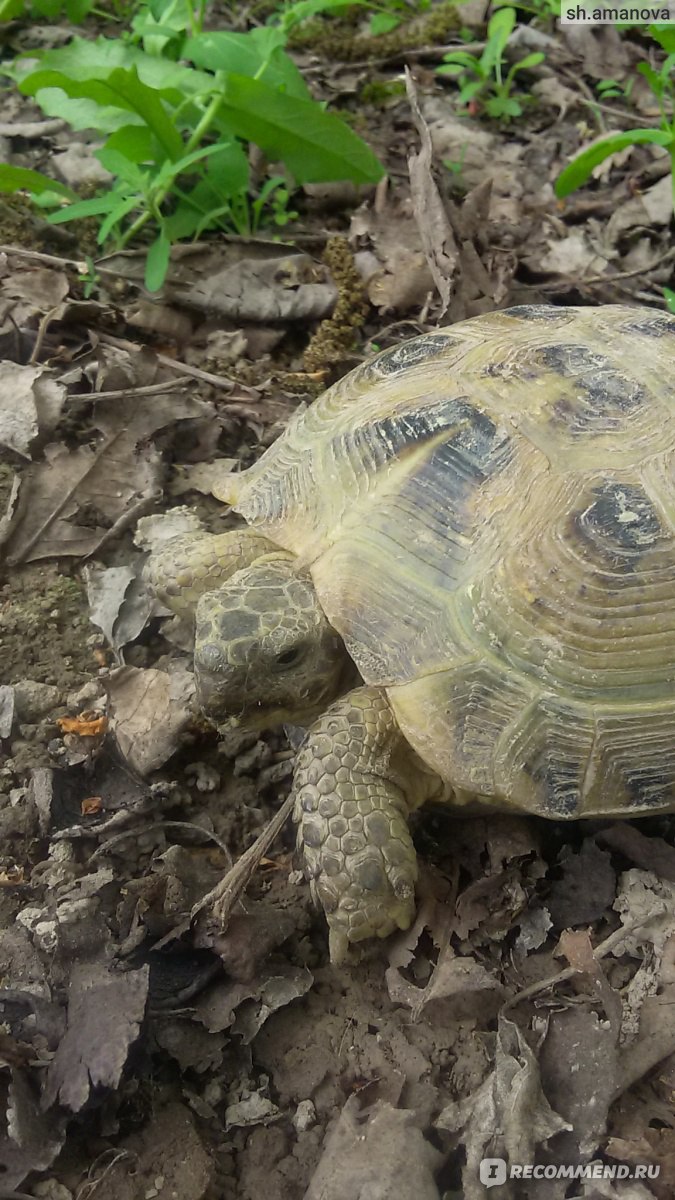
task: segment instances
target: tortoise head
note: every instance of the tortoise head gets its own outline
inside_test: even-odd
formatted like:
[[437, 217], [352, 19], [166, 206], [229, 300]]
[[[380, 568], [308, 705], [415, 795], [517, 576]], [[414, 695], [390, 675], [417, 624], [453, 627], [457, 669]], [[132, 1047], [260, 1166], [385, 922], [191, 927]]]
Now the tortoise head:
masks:
[[214, 719], [241, 718], [244, 725], [259, 729], [286, 721], [302, 724], [311, 721], [343, 690], [342, 682], [350, 661], [340, 638], [325, 617], [310, 577], [296, 572], [292, 558], [280, 555], [277, 559], [261, 560], [237, 572], [223, 587], [200, 597], [196, 610], [195, 667], [198, 699], [203, 710]]

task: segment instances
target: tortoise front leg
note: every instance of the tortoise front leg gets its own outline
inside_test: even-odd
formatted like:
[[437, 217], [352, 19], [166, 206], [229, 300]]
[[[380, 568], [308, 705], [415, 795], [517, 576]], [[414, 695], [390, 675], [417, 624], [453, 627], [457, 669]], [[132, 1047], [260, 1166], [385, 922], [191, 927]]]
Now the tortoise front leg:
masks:
[[280, 556], [279, 548], [261, 534], [247, 527], [243, 527], [216, 534], [186, 533], [167, 540], [158, 550], [151, 553], [144, 567], [143, 576], [150, 590], [173, 612], [181, 618], [194, 618], [197, 602], [202, 595], [220, 588], [235, 573], [267, 555]]
[[402, 737], [383, 690], [361, 686], [333, 704], [311, 728], [297, 761], [294, 777], [295, 808], [294, 815], [298, 828], [298, 845], [302, 849], [313, 895], [322, 903], [329, 924], [331, 961], [338, 962], [344, 958], [348, 944], [374, 936], [384, 937], [397, 928], [406, 929], [413, 919], [415, 908], [416, 856], [407, 824], [407, 814], [443, 785], [421, 764]]

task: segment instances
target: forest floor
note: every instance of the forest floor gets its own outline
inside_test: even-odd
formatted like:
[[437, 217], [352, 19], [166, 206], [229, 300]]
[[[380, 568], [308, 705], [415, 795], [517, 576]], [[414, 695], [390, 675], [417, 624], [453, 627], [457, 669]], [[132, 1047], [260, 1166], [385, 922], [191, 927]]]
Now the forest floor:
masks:
[[[289, 792], [294, 753], [282, 734], [218, 733], [195, 709], [189, 632], [161, 614], [143, 587], [141, 540], [195, 519], [213, 531], [235, 522], [210, 493], [219, 474], [248, 465], [279, 435], [292, 411], [374, 351], [409, 336], [511, 304], [646, 304], [661, 310], [673, 273], [671, 161], [659, 145], [629, 145], [564, 202], [554, 196], [555, 178], [579, 148], [606, 131], [659, 126], [658, 104], [636, 65], [653, 60], [645, 35], [608, 26], [560, 26], [544, 12], [519, 24], [506, 56], [545, 55], [517, 84], [523, 113], [508, 122], [488, 118], [479, 101], [462, 110], [456, 85], [435, 71], [448, 48], [485, 45], [486, 9], [469, 0], [439, 43], [423, 13], [376, 40], [358, 13], [317, 27], [292, 53], [315, 96], [342, 111], [386, 166], [386, 181], [374, 187], [309, 184], [291, 196], [296, 216], [283, 238], [209, 237], [175, 252], [161, 293], [143, 292], [144, 247], [102, 257], [87, 293], [77, 263], [92, 251], [90, 226], [52, 226], [15, 196], [0, 202], [0, 468], [2, 571], [0, 578], [0, 1078], [6, 1127], [0, 1138], [0, 1198], [23, 1195], [54, 1200], [375, 1200], [473, 1200], [486, 1192], [477, 1167], [483, 1157], [549, 1168], [546, 1177], [496, 1186], [498, 1198], [664, 1200], [675, 1193], [675, 817], [559, 824], [518, 816], [457, 817], [447, 808], [416, 813], [413, 832], [422, 865], [417, 919], [410, 931], [366, 947], [353, 965], [330, 965], [324, 916], [313, 908], [287, 824], [254, 871], [223, 932], [204, 910], [190, 923], [190, 911], [262, 832]], [[0, 143], [4, 161], [47, 171], [72, 186], [101, 174], [92, 137], [43, 116], [33, 101], [11, 88], [4, 93]], [[17, 20], [3, 33], [6, 47], [64, 44], [69, 27]], [[586, 1169], [586, 1179], [552, 1179], [559, 1165]], [[90, 16], [85, 36], [107, 32]]]

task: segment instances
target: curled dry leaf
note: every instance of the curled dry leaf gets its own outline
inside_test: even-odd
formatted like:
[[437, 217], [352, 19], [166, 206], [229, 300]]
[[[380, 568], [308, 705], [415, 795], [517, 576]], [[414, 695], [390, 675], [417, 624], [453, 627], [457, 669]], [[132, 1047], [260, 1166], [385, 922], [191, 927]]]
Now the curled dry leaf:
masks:
[[171, 673], [155, 670], [124, 667], [112, 672], [108, 681], [110, 704], [110, 728], [114, 734], [122, 754], [132, 768], [142, 776], [163, 765], [177, 749], [179, 736], [193, 718], [194, 676], [176, 662]]
[[552, 1109], [542, 1089], [537, 1059], [517, 1024], [502, 1015], [499, 1019], [494, 1068], [483, 1084], [471, 1096], [444, 1108], [436, 1122], [438, 1128], [454, 1133], [466, 1149], [466, 1164], [463, 1174], [464, 1197], [468, 1200], [484, 1200], [484, 1187], [479, 1178], [479, 1163], [483, 1157], [503, 1157], [514, 1163], [533, 1162], [539, 1146], [561, 1131], [571, 1129], [571, 1125]]

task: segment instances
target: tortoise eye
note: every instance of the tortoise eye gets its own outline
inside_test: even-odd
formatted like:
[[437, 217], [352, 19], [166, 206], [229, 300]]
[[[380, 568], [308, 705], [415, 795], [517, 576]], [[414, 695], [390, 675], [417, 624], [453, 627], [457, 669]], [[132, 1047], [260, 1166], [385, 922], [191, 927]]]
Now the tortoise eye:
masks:
[[304, 658], [307, 648], [304, 643], [300, 643], [283, 651], [277, 655], [274, 661], [274, 666], [278, 668], [284, 668], [294, 666]]

